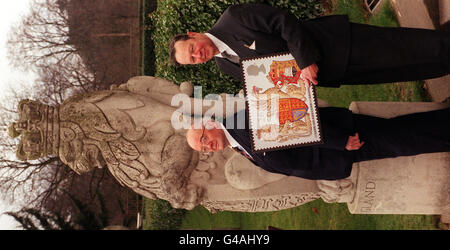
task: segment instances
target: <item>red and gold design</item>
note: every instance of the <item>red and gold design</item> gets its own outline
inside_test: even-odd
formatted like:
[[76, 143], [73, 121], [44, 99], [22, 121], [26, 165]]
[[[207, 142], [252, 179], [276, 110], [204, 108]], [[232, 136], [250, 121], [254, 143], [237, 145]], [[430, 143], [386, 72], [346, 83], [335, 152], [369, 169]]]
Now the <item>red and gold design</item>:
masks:
[[271, 65], [270, 66], [270, 70], [269, 74], [268, 74], [272, 83], [276, 86], [282, 86], [288, 84], [297, 84], [298, 80], [299, 80], [301, 71], [295, 60], [291, 60], [287, 61], [273, 61]]
[[260, 56], [241, 60], [241, 65], [244, 81], [244, 91], [246, 98], [246, 105], [248, 112], [251, 140], [252, 151], [258, 153], [287, 148], [318, 144], [323, 142], [322, 137], [315, 90], [314, 86], [308, 86], [302, 79], [301, 70], [291, 53], [279, 53], [264, 56]]
[[284, 99], [279, 99], [279, 123], [280, 125], [285, 124], [287, 120], [291, 121], [292, 122], [297, 121], [304, 117], [308, 111], [308, 107], [306, 103], [299, 99], [295, 98], [282, 98]]

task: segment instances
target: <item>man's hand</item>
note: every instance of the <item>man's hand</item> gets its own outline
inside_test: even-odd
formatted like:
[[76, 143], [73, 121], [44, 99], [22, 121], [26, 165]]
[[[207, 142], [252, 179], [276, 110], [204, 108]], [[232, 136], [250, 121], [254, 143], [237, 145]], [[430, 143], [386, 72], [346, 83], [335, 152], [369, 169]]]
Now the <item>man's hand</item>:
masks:
[[357, 150], [361, 148], [363, 146], [364, 142], [360, 142], [358, 133], [357, 133], [353, 136], [349, 136], [349, 138], [345, 147], [346, 149], [350, 151], [353, 150]]
[[308, 87], [312, 84], [316, 85], [318, 84], [317, 77], [317, 73], [319, 69], [317, 65], [315, 63], [308, 66], [301, 70], [301, 74], [300, 76], [307, 86]]

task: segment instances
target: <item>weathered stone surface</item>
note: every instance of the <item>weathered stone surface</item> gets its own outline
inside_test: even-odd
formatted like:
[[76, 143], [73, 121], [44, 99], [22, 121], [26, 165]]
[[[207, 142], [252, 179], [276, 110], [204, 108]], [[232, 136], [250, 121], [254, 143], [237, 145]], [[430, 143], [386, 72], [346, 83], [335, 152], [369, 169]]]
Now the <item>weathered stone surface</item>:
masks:
[[[449, 210], [450, 184], [450, 152], [442, 153], [422, 154], [415, 156], [401, 157], [363, 162], [354, 165], [351, 178], [355, 185], [355, 195], [353, 200], [347, 204], [351, 213], [360, 214], [442, 214]], [[350, 108], [353, 112], [373, 115], [388, 118], [409, 113], [426, 111], [448, 107], [448, 104], [425, 102], [421, 103], [388, 103], [359, 102], [351, 104]]]
[[[121, 184], [148, 198], [159, 198], [169, 201], [173, 207], [191, 209], [198, 205], [202, 205], [212, 212], [223, 210], [252, 212], [273, 211], [295, 207], [319, 198], [329, 202], [349, 202], [349, 209], [355, 213], [440, 213], [442, 196], [448, 195], [448, 154], [431, 154], [367, 162], [355, 165], [351, 175], [348, 179], [333, 181], [313, 181], [266, 172], [233, 150], [227, 149], [219, 153], [201, 153], [193, 151], [186, 142], [184, 128], [174, 128], [171, 122], [174, 116], [191, 124], [190, 117], [180, 113], [203, 115], [212, 107], [221, 111], [229, 104], [239, 110], [239, 105], [233, 103], [236, 99], [243, 100], [242, 94], [220, 103], [216, 101], [205, 105], [189, 96], [193, 93], [193, 86], [186, 82], [180, 87], [166, 80], [153, 77], [141, 76], [132, 78], [126, 83], [107, 91], [101, 91], [74, 96], [55, 108], [25, 99], [19, 105], [19, 121], [11, 125], [9, 131], [11, 136], [21, 138], [17, 153], [19, 159], [30, 160], [54, 154], [80, 175], [97, 167], [106, 167]], [[380, 116], [394, 116], [409, 112], [425, 111], [431, 108], [442, 108], [441, 104], [425, 103], [355, 103], [350, 107], [354, 112]], [[173, 96], [184, 95], [186, 102], [173, 102]], [[328, 105], [319, 101], [321, 106]], [[185, 108], [179, 106], [188, 103]], [[196, 104], [200, 109], [195, 111]]]
[[[148, 198], [159, 198], [169, 201], [173, 207], [191, 209], [202, 203], [212, 211], [224, 210], [247, 211], [270, 211], [293, 207], [318, 198], [315, 182], [268, 173], [254, 166], [245, 158], [231, 150], [212, 154], [203, 154], [192, 150], [188, 145], [185, 138], [185, 128], [174, 129], [171, 122], [175, 114], [185, 113], [203, 115], [212, 107], [217, 111], [225, 108], [229, 101], [234, 108], [239, 108], [233, 98], [243, 100], [241, 95], [203, 106], [201, 101], [189, 97], [194, 92], [190, 83], [183, 83], [181, 87], [161, 78], [141, 76], [132, 78], [126, 83], [115, 87], [111, 90], [88, 93], [71, 97], [58, 107], [52, 107], [28, 100], [22, 101], [19, 106], [20, 120], [10, 126], [10, 135], [21, 137], [17, 155], [20, 159], [29, 160], [56, 154], [60, 159], [77, 173], [82, 174], [96, 167], [107, 167], [119, 183]], [[172, 103], [175, 95], [185, 97], [184, 102]], [[180, 114], [180, 120], [189, 118]], [[196, 104], [201, 108], [195, 111]]]

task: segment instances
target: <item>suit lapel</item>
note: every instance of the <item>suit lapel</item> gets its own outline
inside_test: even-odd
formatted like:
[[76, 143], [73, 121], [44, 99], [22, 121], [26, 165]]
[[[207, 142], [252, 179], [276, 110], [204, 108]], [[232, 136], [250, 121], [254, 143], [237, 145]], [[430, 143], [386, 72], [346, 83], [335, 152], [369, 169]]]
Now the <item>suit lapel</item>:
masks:
[[258, 52], [255, 50], [248, 48], [248, 45], [250, 45], [255, 41], [246, 41], [249, 39], [246, 39], [237, 35], [227, 33], [215, 27], [208, 31], [208, 32], [223, 42], [228, 46], [242, 59], [259, 56]]
[[[246, 150], [251, 157], [252, 157], [254, 161], [255, 159], [259, 157], [253, 153], [251, 143], [249, 125], [248, 120], [248, 116], [247, 111], [243, 110], [236, 113], [234, 115], [234, 119], [233, 117], [234, 125], [233, 129], [228, 129], [227, 127], [226, 129], [231, 136]], [[241, 112], [246, 112], [244, 113], [245, 121], [245, 129], [237, 129], [238, 127], [238, 114]], [[226, 127], [226, 119], [224, 119], [223, 122], [224, 126]]]
[[256, 50], [252, 49], [251, 50], [248, 46], [252, 44], [255, 41], [248, 41], [238, 38], [240, 37], [234, 36], [235, 42], [233, 47], [230, 46], [239, 56], [242, 59], [259, 56], [259, 54]]

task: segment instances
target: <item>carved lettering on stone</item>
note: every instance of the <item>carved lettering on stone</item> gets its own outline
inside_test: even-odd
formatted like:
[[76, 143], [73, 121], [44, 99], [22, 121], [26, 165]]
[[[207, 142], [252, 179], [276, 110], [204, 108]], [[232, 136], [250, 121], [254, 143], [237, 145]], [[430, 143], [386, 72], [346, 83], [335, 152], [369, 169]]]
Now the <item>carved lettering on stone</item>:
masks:
[[211, 212], [215, 212], [225, 210], [251, 212], [274, 211], [291, 208], [295, 207], [320, 198], [320, 195], [316, 193], [305, 193], [301, 195], [282, 195], [250, 200], [224, 201], [208, 201], [200, 203]]
[[362, 203], [361, 212], [370, 213], [374, 208], [375, 193], [376, 187], [376, 183], [373, 181], [367, 181], [365, 184], [364, 192], [362, 198]]

